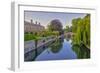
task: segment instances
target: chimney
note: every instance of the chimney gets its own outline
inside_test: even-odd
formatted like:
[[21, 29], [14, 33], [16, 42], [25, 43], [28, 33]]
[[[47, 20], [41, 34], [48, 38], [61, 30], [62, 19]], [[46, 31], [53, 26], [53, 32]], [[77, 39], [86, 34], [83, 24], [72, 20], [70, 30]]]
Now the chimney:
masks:
[[40, 21], [39, 24], [40, 26]]
[[33, 24], [33, 20], [31, 18], [31, 24]]
[[34, 23], [37, 24], [37, 21]]

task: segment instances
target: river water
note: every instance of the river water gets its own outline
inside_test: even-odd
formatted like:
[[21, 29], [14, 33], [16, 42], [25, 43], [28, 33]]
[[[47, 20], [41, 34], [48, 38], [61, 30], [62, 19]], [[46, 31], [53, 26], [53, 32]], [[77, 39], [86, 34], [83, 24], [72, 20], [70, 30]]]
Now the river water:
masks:
[[47, 45], [42, 46], [44, 47], [37, 48], [37, 49], [27, 53], [26, 55], [25, 53], [24, 60], [27, 61], [38, 61], [53, 60], [61, 60], [72, 59], [76, 59], [77, 57], [77, 53], [76, 55], [75, 51], [72, 50], [71, 40], [62, 39], [58, 39], [60, 40], [57, 40], [54, 42]]
[[73, 51], [71, 47], [73, 46], [71, 44], [69, 40], [68, 42], [65, 38], [62, 43], [60, 40], [59, 43], [55, 43], [57, 42], [53, 43], [53, 46], [49, 47], [40, 54], [35, 60], [58, 60], [71, 59], [76, 59], [77, 57], [76, 53]]

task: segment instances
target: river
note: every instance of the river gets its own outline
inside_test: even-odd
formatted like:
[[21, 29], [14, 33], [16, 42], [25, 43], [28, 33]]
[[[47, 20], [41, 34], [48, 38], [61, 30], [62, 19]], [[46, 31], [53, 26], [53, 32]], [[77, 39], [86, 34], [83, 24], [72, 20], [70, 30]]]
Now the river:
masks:
[[62, 40], [58, 40], [54, 42], [44, 46], [45, 47], [41, 47], [36, 50], [34, 50], [24, 55], [26, 56], [24, 57], [25, 59], [25, 61], [35, 61], [33, 60], [37, 61], [48, 60], [58, 60], [71, 59], [76, 59], [77, 57], [76, 53], [72, 50], [71, 40], [61, 39]]
[[81, 48], [77, 47], [71, 48], [73, 47], [71, 43], [72, 43], [71, 38], [70, 40], [66, 39], [59, 39], [51, 43], [48, 43], [48, 44], [33, 50], [25, 54], [24, 55], [24, 61], [40, 61], [55, 60], [64, 60], [73, 59], [77, 59], [80, 58], [78, 59], [90, 58], [90, 51], [89, 51], [86, 49]]

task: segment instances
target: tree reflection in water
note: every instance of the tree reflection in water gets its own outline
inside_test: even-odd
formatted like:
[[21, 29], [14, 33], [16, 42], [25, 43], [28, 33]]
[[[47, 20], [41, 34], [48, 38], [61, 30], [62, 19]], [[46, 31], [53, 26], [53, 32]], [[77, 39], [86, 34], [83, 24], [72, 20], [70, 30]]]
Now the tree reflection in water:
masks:
[[[35, 49], [29, 52], [24, 55], [24, 61], [34, 61], [37, 57], [38, 56], [46, 49], [48, 49], [49, 46], [52, 53], [56, 53], [60, 52], [61, 48], [62, 50], [63, 43], [61, 43], [65, 40], [63, 39], [57, 39], [56, 41], [52, 42], [49, 43], [45, 45]], [[48, 53], [49, 53], [49, 52], [48, 51]]]
[[[80, 45], [76, 44], [73, 45], [73, 43], [69, 41], [71, 41], [71, 38], [68, 39], [67, 37], [65, 43], [64, 41], [65, 39], [64, 38], [60, 39], [62, 38], [58, 39], [54, 40], [56, 41], [50, 42], [49, 43], [37, 48], [32, 50], [32, 51], [29, 52], [24, 54], [24, 61], [28, 62], [29, 61], [35, 61], [37, 57], [41, 56], [40, 57], [40, 61], [42, 58], [48, 58], [48, 55], [50, 59], [54, 59], [51, 57], [55, 55], [60, 55], [59, 58], [62, 59], [62, 58], [65, 59], [77, 59], [75, 58], [80, 59], [85, 59], [90, 58], [90, 49], [88, 49], [85, 45], [81, 43]], [[70, 58], [67, 57], [71, 56], [70, 57]]]
[[73, 52], [74, 50], [77, 55], [78, 60], [79, 59], [83, 59], [90, 58], [90, 49], [88, 49], [85, 45], [81, 43], [80, 45], [76, 44], [72, 46]]
[[60, 52], [60, 51], [62, 48], [63, 43], [61, 43], [65, 40], [62, 38], [60, 39], [58, 39], [54, 41], [54, 43], [49, 47], [52, 49], [50, 49], [52, 53], [56, 53]]
[[66, 37], [66, 40], [69, 41], [72, 45], [72, 49], [76, 54], [78, 59], [83, 59], [90, 58], [90, 49], [86, 47], [83, 43], [78, 44], [80, 45], [76, 44], [73, 44], [72, 41], [70, 42], [71, 38], [72, 37], [68, 34]]

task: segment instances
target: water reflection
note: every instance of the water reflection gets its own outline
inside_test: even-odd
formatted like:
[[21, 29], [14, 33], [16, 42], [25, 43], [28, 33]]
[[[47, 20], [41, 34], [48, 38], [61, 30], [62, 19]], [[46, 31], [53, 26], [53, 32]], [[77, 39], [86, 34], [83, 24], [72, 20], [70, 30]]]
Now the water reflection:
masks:
[[65, 36], [67, 37], [66, 40], [70, 42], [72, 45], [72, 48], [73, 50], [76, 54], [78, 59], [83, 59], [90, 58], [90, 49], [88, 48], [82, 43], [80, 45], [76, 44], [72, 44], [72, 43], [71, 36], [69, 35]]
[[58, 39], [45, 45], [35, 49], [29, 52], [24, 54], [24, 61], [34, 61], [37, 57], [38, 56], [46, 49], [46, 51], [49, 47], [50, 49], [51, 50], [46, 52], [48, 52], [48, 55], [50, 51], [53, 53], [58, 53], [62, 48], [63, 43], [61, 43], [65, 40], [63, 39]]
[[72, 50], [73, 48], [73, 52], [74, 50], [77, 55], [78, 60], [79, 59], [83, 59], [90, 58], [90, 49], [88, 49], [88, 48], [83, 45], [85, 44], [79, 44], [81, 45], [75, 44], [74, 46], [73, 44]]
[[51, 53], [58, 53], [62, 48], [63, 43], [61, 43], [65, 40], [63, 39], [58, 39], [49, 47], [52, 49], [49, 49], [53, 52]]
[[24, 55], [24, 61], [27, 61], [25, 62], [29, 61], [33, 61], [38, 60], [36, 61], [49, 60], [57, 60], [72, 59], [76, 59], [77, 58], [75, 52], [74, 53], [71, 47], [72, 45], [68, 42], [70, 41], [66, 41], [66, 39], [58, 39], [54, 41], [49, 43], [44, 46], [42, 46], [25, 54]]
[[49, 60], [57, 60], [72, 59], [85, 59], [83, 58], [87, 59], [85, 58], [90, 58], [90, 50], [85, 47], [84, 44], [76, 45], [78, 44], [73, 45], [72, 42], [71, 38], [68, 38], [64, 39], [58, 39], [52, 42], [50, 42], [47, 44], [43, 46], [37, 48], [29, 52], [24, 54], [24, 61], [27, 61], [25, 62], [29, 61], [33, 61], [38, 60], [36, 61]]
[[24, 61], [34, 61], [36, 57], [42, 53], [46, 48], [49, 44], [42, 46], [33, 50], [29, 52], [24, 54]]
[[[68, 41], [66, 41], [66, 39], [63, 39], [63, 40], [58, 40], [51, 44], [47, 49], [44, 50], [38, 57], [35, 59], [36, 61], [43, 61], [46, 60], [47, 61], [47, 60], [65, 60], [65, 59], [76, 59], [77, 57], [75, 53], [72, 49], [71, 47], [73, 46]], [[51, 46], [54, 45], [53, 47], [55, 47], [55, 48], [53, 48]], [[58, 42], [59, 42], [59, 45], [58, 45]], [[55, 44], [57, 47], [55, 47]], [[59, 47], [60, 46], [60, 47]]]

